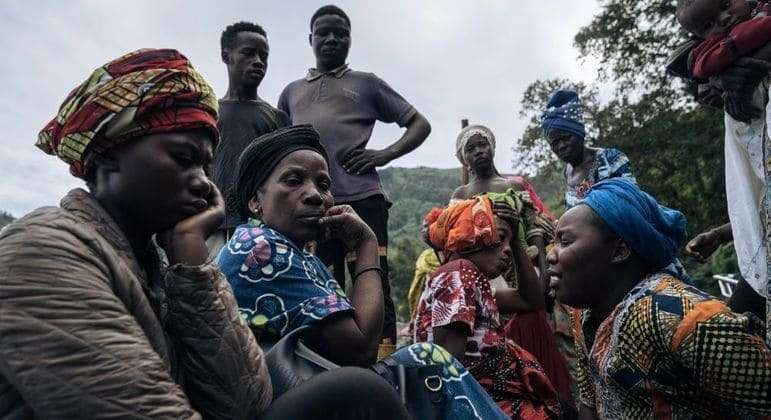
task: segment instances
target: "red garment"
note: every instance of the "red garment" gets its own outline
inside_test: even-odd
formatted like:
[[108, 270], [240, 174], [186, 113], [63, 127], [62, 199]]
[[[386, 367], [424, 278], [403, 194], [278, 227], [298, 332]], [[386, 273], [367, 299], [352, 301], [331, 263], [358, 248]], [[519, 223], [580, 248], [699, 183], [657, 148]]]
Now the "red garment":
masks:
[[415, 324], [415, 342], [434, 342], [433, 328], [459, 323], [467, 327], [469, 334], [466, 345], [465, 366], [506, 414], [518, 419], [547, 419], [556, 417], [560, 411], [557, 393], [536, 358], [506, 337], [500, 323], [497, 305], [492, 293], [489, 279], [469, 260], [458, 259], [439, 267], [428, 280], [418, 306]]
[[762, 3], [752, 13], [753, 17], [743, 22], [734, 25], [730, 32], [714, 36], [704, 41], [695, 48], [692, 54], [692, 73], [695, 78], [706, 79], [719, 75], [729, 67], [739, 58], [745, 56], [770, 42], [771, 42], [771, 16], [763, 16], [763, 14], [771, 14], [771, 5]]
[[87, 80], [70, 92], [55, 117], [38, 134], [37, 147], [49, 154], [55, 155], [69, 164], [71, 173], [79, 178], [85, 176], [93, 157], [130, 139], [144, 135], [203, 128], [211, 132], [213, 141], [218, 141], [217, 118], [218, 102], [213, 90], [182, 54], [172, 49], [143, 49], [132, 52], [110, 62], [95, 70]]
[[554, 215], [541, 199], [538, 195], [534, 187], [525, 177], [517, 175], [502, 175], [506, 178], [517, 183], [528, 193], [534, 205], [539, 212], [540, 213], [550, 220], [556, 220], [556, 217]]
[[547, 319], [546, 312], [542, 311], [518, 314], [507, 323], [504, 329], [505, 335], [535, 357], [544, 369], [547, 376], [561, 398], [575, 407], [571, 389], [571, 379], [566, 360], [559, 351], [551, 328]]

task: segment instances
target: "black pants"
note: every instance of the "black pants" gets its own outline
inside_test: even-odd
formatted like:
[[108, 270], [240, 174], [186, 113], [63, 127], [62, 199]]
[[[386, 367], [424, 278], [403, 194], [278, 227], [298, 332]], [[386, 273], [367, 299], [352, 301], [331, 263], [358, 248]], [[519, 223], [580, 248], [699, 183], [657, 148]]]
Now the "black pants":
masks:
[[[377, 195], [361, 200], [342, 204], [349, 204], [363, 220], [374, 232], [378, 241], [380, 257], [380, 265], [385, 275], [382, 279], [382, 284], [384, 295], [384, 320], [382, 338], [387, 338], [391, 340], [391, 344], [396, 344], [396, 317], [394, 303], [391, 296], [390, 283], [388, 277], [388, 266], [387, 257], [388, 235], [387, 227], [388, 223], [388, 210], [390, 206], [383, 195]], [[353, 275], [355, 255], [347, 251], [342, 243], [338, 241], [330, 241], [319, 245], [318, 257], [330, 268], [341, 287], [345, 290], [346, 276], [346, 265], [351, 276]]]
[[741, 313], [750, 312], [758, 316], [761, 320], [765, 320], [766, 310], [766, 301], [764, 297], [759, 294], [748, 284], [744, 278], [740, 276], [736, 287], [735, 287], [732, 295], [728, 302], [728, 305], [733, 312]]
[[409, 417], [403, 404], [393, 387], [375, 373], [367, 369], [351, 367], [345, 367], [323, 373], [287, 392], [274, 401], [258, 419], [263, 420], [300, 420], [305, 419], [354, 420], [375, 420], [408, 419]]

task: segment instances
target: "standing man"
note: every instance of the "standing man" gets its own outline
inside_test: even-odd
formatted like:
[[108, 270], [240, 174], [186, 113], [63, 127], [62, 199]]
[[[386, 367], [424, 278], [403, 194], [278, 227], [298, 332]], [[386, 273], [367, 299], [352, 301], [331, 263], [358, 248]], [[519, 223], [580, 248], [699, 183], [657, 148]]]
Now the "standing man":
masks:
[[[430, 123], [411, 105], [385, 82], [373, 74], [351, 70], [346, 63], [351, 41], [351, 22], [345, 12], [336, 6], [329, 5], [320, 8], [311, 16], [309, 38], [316, 60], [316, 67], [311, 69], [305, 77], [289, 84], [279, 98], [279, 108], [289, 114], [293, 124], [311, 123], [318, 131], [323, 145], [328, 153], [333, 195], [337, 204], [350, 204], [378, 236], [385, 305], [383, 337], [395, 345], [396, 339], [395, 310], [390, 294], [386, 253], [388, 209], [390, 205], [386, 198], [376, 169], [406, 154], [420, 146], [431, 131]], [[407, 129], [400, 139], [383, 150], [366, 149], [375, 121], [398, 124]], [[345, 262], [354, 259], [355, 255], [347, 255], [342, 244], [322, 244], [319, 248], [319, 255], [332, 269], [339, 283], [344, 287], [345, 277]], [[350, 272], [354, 282], [356, 273]]]
[[269, 48], [266, 32], [260, 25], [247, 22], [239, 22], [226, 27], [221, 36], [221, 57], [227, 68], [229, 84], [225, 96], [219, 100], [219, 112], [218, 127], [221, 134], [221, 141], [215, 153], [212, 165], [212, 179], [223, 194], [226, 204], [226, 216], [222, 226], [207, 242], [212, 257], [216, 256], [220, 249], [227, 241], [235, 228], [246, 221], [241, 218], [232, 203], [231, 190], [237, 161], [242, 151], [256, 138], [282, 127], [289, 125], [289, 116], [261, 99], [258, 94], [258, 88], [267, 71]]

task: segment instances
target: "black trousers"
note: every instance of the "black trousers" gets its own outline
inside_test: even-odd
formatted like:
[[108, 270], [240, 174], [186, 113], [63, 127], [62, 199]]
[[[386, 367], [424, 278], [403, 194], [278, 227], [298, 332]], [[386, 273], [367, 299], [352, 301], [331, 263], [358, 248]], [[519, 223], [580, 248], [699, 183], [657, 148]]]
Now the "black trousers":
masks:
[[[376, 195], [361, 200], [342, 204], [349, 204], [363, 220], [374, 232], [378, 241], [380, 256], [380, 265], [385, 275], [382, 279], [382, 284], [384, 295], [384, 320], [382, 338], [387, 338], [391, 340], [391, 344], [396, 344], [396, 319], [395, 306], [392, 298], [388, 272], [387, 250], [388, 244], [388, 211], [390, 204], [383, 195]], [[341, 242], [335, 240], [319, 244], [318, 256], [330, 268], [341, 287], [345, 290], [346, 278], [346, 265], [351, 276], [355, 275], [353, 264], [356, 258], [354, 253], [349, 253]]]
[[766, 310], [766, 303], [765, 298], [756, 292], [746, 281], [743, 277], [739, 276], [739, 280], [737, 286], [735, 287], [732, 295], [728, 302], [728, 305], [733, 312], [739, 313], [750, 312], [759, 317], [761, 320], [765, 320]]
[[342, 420], [391, 420], [408, 419], [409, 416], [399, 396], [391, 385], [375, 373], [367, 369], [352, 367], [342, 367], [342, 368], [322, 373], [279, 397], [259, 416], [259, 420], [288, 420], [317, 419]]

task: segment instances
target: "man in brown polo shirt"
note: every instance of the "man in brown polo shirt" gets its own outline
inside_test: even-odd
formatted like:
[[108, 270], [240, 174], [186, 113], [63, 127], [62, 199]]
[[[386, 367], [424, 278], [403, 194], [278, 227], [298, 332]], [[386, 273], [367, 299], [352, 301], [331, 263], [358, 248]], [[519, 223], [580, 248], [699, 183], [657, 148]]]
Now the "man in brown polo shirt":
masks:
[[[385, 275], [383, 281], [385, 300], [385, 313], [383, 336], [395, 344], [396, 337], [395, 310], [387, 277], [388, 269], [386, 256], [388, 209], [390, 205], [386, 198], [376, 168], [381, 167], [415, 149], [426, 139], [431, 129], [429, 122], [411, 105], [387, 84], [374, 74], [351, 70], [346, 63], [351, 41], [349, 17], [337, 6], [324, 6], [316, 11], [311, 18], [309, 40], [316, 58], [316, 67], [309, 70], [308, 75], [289, 84], [282, 93], [278, 105], [280, 109], [288, 113], [293, 124], [310, 123], [319, 131], [322, 143], [328, 153], [333, 195], [337, 204], [349, 204], [367, 223], [377, 235], [381, 253], [380, 263]], [[381, 151], [366, 148], [376, 121], [398, 124], [407, 129], [399, 140]], [[349, 261], [356, 256], [347, 255], [342, 244], [328, 243], [319, 246], [319, 256], [332, 267], [338, 282], [344, 286], [346, 256]]]

